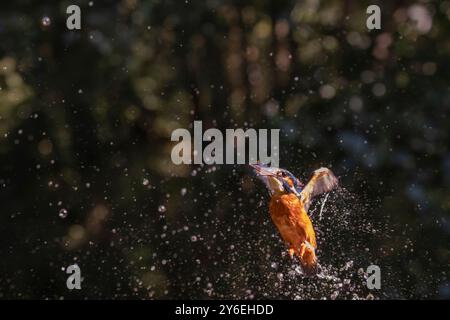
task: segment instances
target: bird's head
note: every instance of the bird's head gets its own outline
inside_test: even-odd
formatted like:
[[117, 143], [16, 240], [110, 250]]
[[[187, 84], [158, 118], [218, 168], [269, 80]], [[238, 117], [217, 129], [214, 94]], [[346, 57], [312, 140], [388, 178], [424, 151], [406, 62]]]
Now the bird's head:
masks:
[[271, 195], [277, 194], [290, 193], [295, 193], [298, 197], [302, 189], [303, 185], [292, 173], [287, 170], [281, 168], [271, 167], [266, 166], [262, 164], [251, 164], [254, 170], [257, 175], [265, 184], [269, 191]]

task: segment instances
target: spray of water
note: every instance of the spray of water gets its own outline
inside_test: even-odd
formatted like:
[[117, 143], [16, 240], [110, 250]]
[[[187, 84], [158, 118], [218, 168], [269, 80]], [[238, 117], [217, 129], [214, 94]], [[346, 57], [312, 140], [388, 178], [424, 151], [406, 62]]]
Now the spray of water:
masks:
[[[387, 233], [386, 228], [376, 216], [376, 204], [364, 199], [362, 193], [354, 194], [343, 187], [318, 197], [312, 202], [309, 213], [315, 229], [317, 241], [318, 273], [309, 277], [304, 274], [297, 258], [290, 258], [286, 247], [271, 219], [268, 210], [268, 198], [263, 188], [256, 192], [249, 187], [248, 198], [242, 197], [243, 191], [231, 189], [225, 196], [220, 192], [211, 207], [200, 206], [197, 215], [187, 214], [181, 218], [171, 219], [171, 212], [188, 208], [202, 197], [216, 194], [193, 196], [194, 203], [187, 196], [179, 195], [183, 208], [173, 208], [174, 201], [165, 202], [165, 213], [161, 214], [161, 202], [154, 204], [154, 219], [145, 218], [146, 227], [140, 226], [125, 234], [133, 245], [144, 239], [155, 248], [155, 252], [146, 259], [136, 261], [143, 261], [135, 276], [142, 284], [136, 294], [156, 298], [179, 297], [227, 299], [372, 299], [385, 298], [383, 291], [371, 291], [366, 284], [368, 265], [377, 264], [380, 255], [377, 249], [378, 237]], [[156, 234], [140, 233], [141, 230], [155, 229], [155, 224], [159, 228]], [[215, 185], [217, 189], [223, 190], [230, 182], [224, 180], [222, 185]], [[195, 195], [196, 189], [186, 189], [186, 194]]]
[[[341, 188], [323, 196], [321, 201], [316, 201], [311, 208], [311, 217], [316, 230], [318, 245], [317, 251], [319, 262], [319, 273], [312, 277], [305, 276], [298, 261], [290, 258], [284, 253], [281, 262], [271, 265], [272, 272], [276, 269], [276, 277], [269, 277], [273, 281], [268, 281], [266, 286], [260, 287], [266, 297], [297, 299], [374, 299], [382, 297], [368, 289], [366, 283], [367, 276], [366, 270], [373, 260], [371, 244], [375, 237], [379, 234], [383, 227], [374, 225], [371, 212], [365, 204], [355, 195], [343, 188]], [[319, 210], [319, 215], [315, 214]]]
[[323, 201], [322, 202], [319, 215], [319, 218], [321, 221], [322, 217], [322, 213], [326, 203], [329, 196], [329, 193], [327, 193]]

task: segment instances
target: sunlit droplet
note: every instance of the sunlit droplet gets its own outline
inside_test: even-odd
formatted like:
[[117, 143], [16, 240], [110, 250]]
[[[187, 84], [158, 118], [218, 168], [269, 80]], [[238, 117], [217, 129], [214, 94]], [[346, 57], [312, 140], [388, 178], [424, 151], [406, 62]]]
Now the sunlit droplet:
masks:
[[47, 27], [51, 25], [51, 20], [48, 16], [44, 16], [41, 20], [41, 22], [42, 26]]
[[62, 208], [59, 212], [59, 217], [64, 219], [65, 218], [68, 216], [68, 211], [64, 208]]

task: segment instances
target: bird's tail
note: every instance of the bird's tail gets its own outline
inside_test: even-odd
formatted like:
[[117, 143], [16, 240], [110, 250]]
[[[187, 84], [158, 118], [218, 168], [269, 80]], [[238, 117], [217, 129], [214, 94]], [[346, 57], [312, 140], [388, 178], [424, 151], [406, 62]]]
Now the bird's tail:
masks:
[[311, 276], [316, 274], [317, 272], [317, 260], [314, 247], [308, 243], [304, 243], [301, 245], [300, 252], [300, 260], [303, 270], [305, 274]]

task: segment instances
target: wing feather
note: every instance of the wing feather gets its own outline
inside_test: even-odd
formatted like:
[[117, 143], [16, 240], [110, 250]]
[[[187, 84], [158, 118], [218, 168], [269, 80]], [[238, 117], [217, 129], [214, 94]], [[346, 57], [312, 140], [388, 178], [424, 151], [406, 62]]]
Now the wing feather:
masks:
[[311, 202], [312, 198], [323, 193], [328, 192], [332, 190], [338, 186], [338, 180], [330, 169], [326, 168], [321, 168], [314, 171], [312, 176], [309, 182], [304, 188], [300, 194], [300, 198], [304, 205], [306, 210], [308, 210]]

